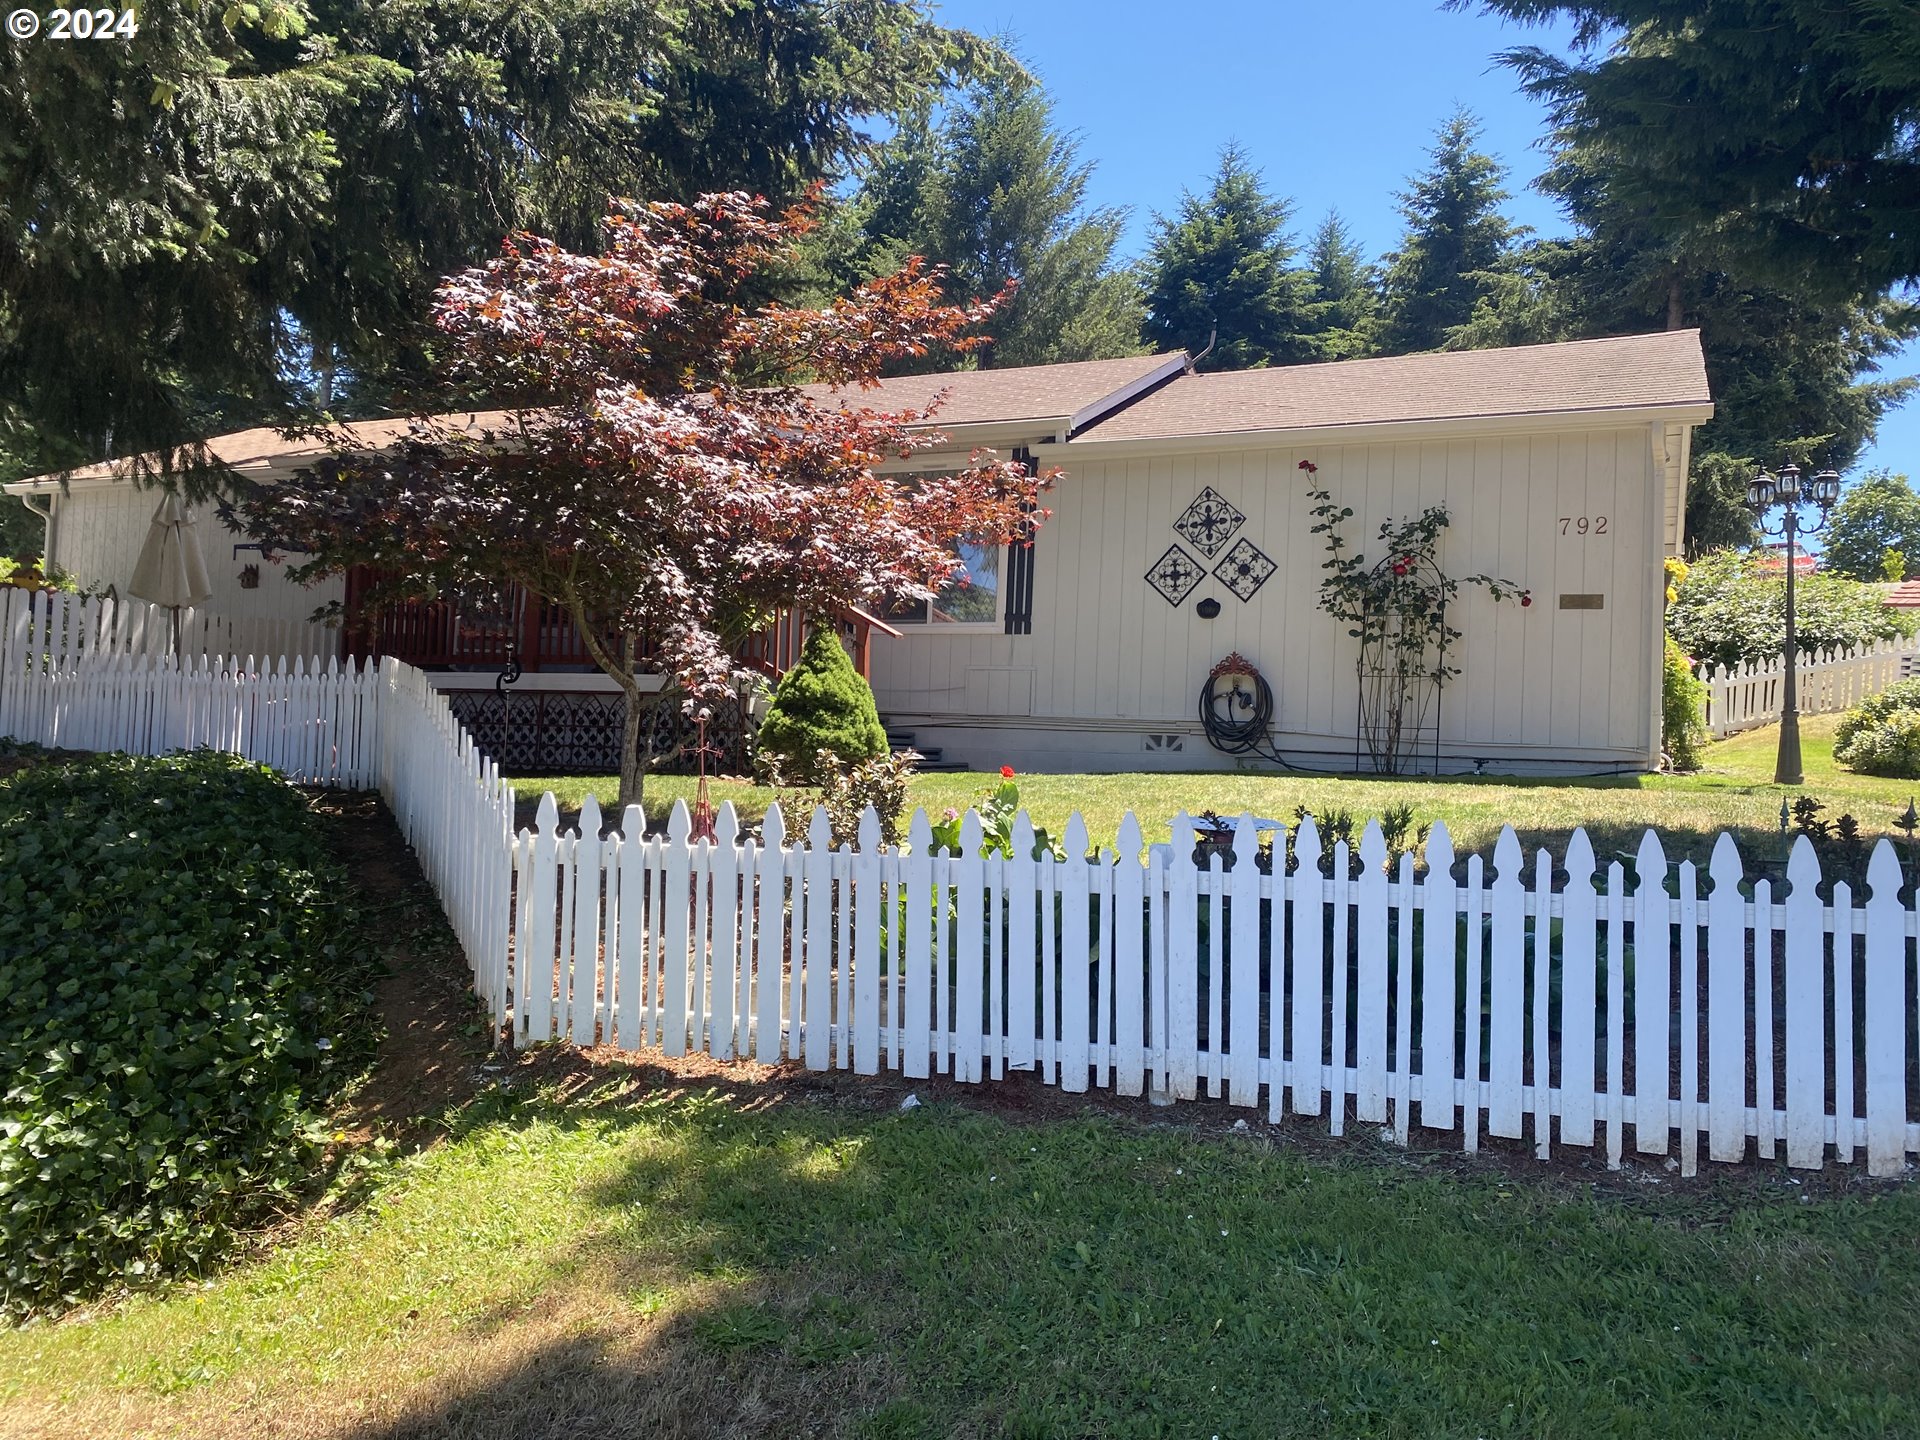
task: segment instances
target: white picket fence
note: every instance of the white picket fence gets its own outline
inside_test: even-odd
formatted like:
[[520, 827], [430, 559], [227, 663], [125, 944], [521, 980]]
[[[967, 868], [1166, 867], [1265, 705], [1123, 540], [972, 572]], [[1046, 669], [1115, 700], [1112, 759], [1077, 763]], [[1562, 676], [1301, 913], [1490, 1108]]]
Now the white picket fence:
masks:
[[[1798, 708], [1801, 714], [1841, 713], [1920, 669], [1920, 636], [1884, 640], [1862, 650], [1832, 652], [1804, 658], [1798, 666]], [[1785, 667], [1777, 663], [1767, 666], [1752, 664], [1725, 671], [1709, 665], [1700, 666], [1699, 673], [1708, 686], [1706, 724], [1715, 739], [1778, 720], [1783, 706]]]
[[236, 657], [166, 657], [120, 652], [90, 653], [52, 665], [16, 648], [7, 655], [0, 681], [0, 735], [59, 748], [156, 755], [205, 745], [267, 764], [298, 782], [356, 789], [373, 787], [380, 749], [375, 669], [333, 659], [262, 662]]
[[714, 839], [694, 841], [685, 805], [652, 837], [633, 808], [609, 836], [593, 801], [565, 834], [549, 794], [533, 828], [513, 833], [514, 794], [422, 673], [391, 659], [374, 669], [187, 665], [119, 654], [61, 665], [17, 649], [0, 672], [0, 735], [150, 751], [213, 743], [331, 784], [379, 784], [468, 956], [476, 992], [519, 1041], [607, 1045], [979, 1082], [1026, 1070], [1067, 1091], [1221, 1098], [1236, 1106], [1380, 1126], [1404, 1144], [1416, 1126], [1459, 1133], [1469, 1151], [1486, 1135], [1603, 1152], [1616, 1167], [1629, 1149], [1679, 1164], [1779, 1157], [1802, 1169], [1864, 1156], [1871, 1174], [1897, 1174], [1920, 1149], [1915, 952], [1920, 925], [1889, 842], [1872, 850], [1864, 904], [1838, 879], [1827, 897], [1811, 842], [1796, 840], [1781, 894], [1765, 879], [1744, 894], [1740, 854], [1722, 834], [1703, 880], [1691, 860], [1673, 868], [1651, 832], [1632, 861], [1599, 866], [1583, 831], [1562, 856], [1526, 856], [1509, 828], [1492, 855], [1458, 866], [1444, 825], [1428, 838], [1423, 872], [1406, 856], [1390, 872], [1379, 826], [1369, 824], [1356, 857], [1305, 821], [1291, 839], [1294, 873], [1262, 873], [1254, 821], [1241, 818], [1231, 852], [1196, 861], [1192, 821], [1177, 817], [1170, 845], [1147, 846], [1132, 814], [1096, 858], [1077, 814], [1064, 831], [1065, 859], [1034, 853], [1031, 823], [1018, 817], [1009, 856], [983, 855], [980, 817], [965, 816], [957, 856], [935, 851], [926, 815], [915, 814], [905, 848], [883, 848], [871, 814], [855, 846], [831, 846], [824, 812], [790, 844], [777, 806], [751, 837], [724, 806]]
[[494, 761], [484, 756], [452, 714], [447, 695], [433, 687], [419, 669], [387, 657], [375, 672], [380, 720], [375, 771], [381, 793], [437, 895], [473, 971], [475, 993], [498, 1004], [506, 994], [515, 847], [513, 829], [515, 795]]
[[[0, 665], [12, 666], [12, 654], [28, 647], [53, 666], [118, 654], [163, 657], [172, 652], [173, 616], [169, 610], [143, 602], [0, 586]], [[189, 608], [181, 610], [179, 655], [217, 660], [231, 655], [332, 657], [340, 652], [340, 631], [315, 622], [230, 616]]]
[[[821, 812], [803, 843], [789, 844], [776, 806], [758, 838], [742, 839], [731, 807], [721, 810], [715, 840], [692, 842], [685, 806], [675, 806], [667, 835], [644, 836], [635, 811], [606, 839], [592, 801], [578, 830], [560, 834], [551, 795], [515, 845], [514, 971], [488, 969], [489, 999], [519, 1037], [846, 1069], [982, 1082], [1029, 1070], [1064, 1090], [1216, 1097], [1268, 1114], [1324, 1115], [1337, 1135], [1351, 1116], [1405, 1143], [1413, 1126], [1459, 1131], [1469, 1152], [1487, 1135], [1603, 1151], [1617, 1168], [1628, 1146], [1696, 1172], [1702, 1141], [1713, 1161], [1779, 1156], [1804, 1169], [1865, 1152], [1871, 1174], [1897, 1174], [1920, 1145], [1913, 1066], [1915, 912], [1900, 901], [1901, 869], [1888, 842], [1875, 847], [1864, 908], [1842, 882], [1825, 905], [1811, 842], [1796, 842], [1782, 898], [1766, 880], [1742, 894], [1742, 863], [1730, 836], [1716, 842], [1705, 888], [1692, 861], [1671, 870], [1652, 832], [1631, 864], [1598, 865], [1583, 831], [1558, 862], [1542, 850], [1529, 865], [1511, 828], [1501, 834], [1491, 867], [1471, 856], [1458, 883], [1444, 826], [1430, 836], [1423, 875], [1406, 856], [1391, 874], [1378, 825], [1368, 826], [1355, 864], [1344, 841], [1327, 857], [1311, 820], [1296, 832], [1297, 873], [1262, 874], [1253, 821], [1240, 821], [1232, 860], [1195, 865], [1192, 822], [1175, 820], [1172, 845], [1146, 848], [1133, 815], [1098, 859], [1032, 858], [1032, 826], [1020, 816], [1009, 857], [982, 857], [980, 818], [965, 817], [960, 856], [934, 852], [923, 812], [901, 851], [882, 848], [871, 815], [857, 847], [832, 848]], [[1085, 856], [1088, 832], [1077, 814], [1064, 832], [1067, 856]]]
[[204, 745], [266, 763], [295, 781], [341, 788], [379, 788], [432, 884], [475, 972], [481, 994], [503, 993], [513, 858], [513, 791], [453, 717], [448, 701], [418, 669], [389, 658], [376, 667], [326, 660], [261, 663], [200, 655], [176, 659], [112, 649], [49, 650], [21, 640], [17, 630], [0, 656], [0, 737], [80, 750], [115, 750], [151, 756]]

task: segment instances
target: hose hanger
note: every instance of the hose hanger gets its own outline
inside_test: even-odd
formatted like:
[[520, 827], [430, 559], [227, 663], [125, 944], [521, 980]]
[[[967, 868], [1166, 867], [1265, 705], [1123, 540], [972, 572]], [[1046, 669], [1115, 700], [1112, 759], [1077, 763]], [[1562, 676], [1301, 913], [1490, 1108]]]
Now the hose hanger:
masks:
[[1235, 650], [1214, 666], [1200, 694], [1198, 712], [1205, 736], [1213, 747], [1229, 755], [1257, 755], [1285, 764], [1271, 745], [1270, 736], [1274, 702], [1272, 688], [1251, 662]]

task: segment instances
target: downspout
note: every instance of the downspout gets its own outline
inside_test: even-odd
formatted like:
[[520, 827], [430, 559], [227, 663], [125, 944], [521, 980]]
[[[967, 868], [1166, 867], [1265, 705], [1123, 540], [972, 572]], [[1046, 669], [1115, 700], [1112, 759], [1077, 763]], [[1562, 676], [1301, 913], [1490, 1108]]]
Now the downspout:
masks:
[[36, 509], [31, 495], [23, 494], [17, 497], [30, 512], [42, 518], [44, 523], [43, 548], [41, 567], [43, 574], [51, 571], [55, 565], [54, 546], [56, 531], [55, 507], [53, 497], [49, 496], [47, 510]]

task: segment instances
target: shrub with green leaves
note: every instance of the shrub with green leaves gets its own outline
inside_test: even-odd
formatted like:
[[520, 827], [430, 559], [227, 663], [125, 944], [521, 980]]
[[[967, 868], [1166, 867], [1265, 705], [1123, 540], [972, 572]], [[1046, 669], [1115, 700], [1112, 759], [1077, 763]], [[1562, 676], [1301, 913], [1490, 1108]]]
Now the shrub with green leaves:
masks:
[[825, 778], [818, 769], [818, 754], [828, 750], [847, 766], [885, 754], [889, 747], [868, 682], [859, 675], [831, 626], [812, 626], [796, 664], [781, 678], [755, 738], [756, 760], [763, 771], [788, 783], [819, 784]]
[[[1784, 639], [1785, 589], [1783, 572], [1765, 568], [1754, 555], [1722, 550], [1694, 562], [1668, 610], [1668, 630], [1688, 655], [1726, 669], [1754, 662], [1764, 665], [1779, 664]], [[1822, 571], [1796, 579], [1796, 643], [1803, 653], [1865, 647], [1876, 641], [1914, 633], [1917, 622], [1909, 613], [1885, 605], [1882, 588]]]
[[1675, 771], [1695, 771], [1701, 767], [1708, 736], [1704, 717], [1707, 685], [1695, 675], [1685, 652], [1670, 634], [1665, 641], [1662, 706], [1663, 748]]
[[236, 1231], [292, 1207], [325, 1142], [321, 1106], [371, 1055], [367, 960], [357, 952], [351, 892], [301, 794], [264, 767], [204, 750], [157, 760], [112, 755], [22, 771], [0, 782], [0, 1063], [8, 1084], [0, 1106], [0, 1309], [15, 1315], [203, 1266], [230, 1244]]
[[1843, 716], [1835, 730], [1834, 758], [1837, 762], [1856, 772], [1898, 778], [1920, 778], [1920, 678], [1898, 681], [1879, 694], [1868, 698]]

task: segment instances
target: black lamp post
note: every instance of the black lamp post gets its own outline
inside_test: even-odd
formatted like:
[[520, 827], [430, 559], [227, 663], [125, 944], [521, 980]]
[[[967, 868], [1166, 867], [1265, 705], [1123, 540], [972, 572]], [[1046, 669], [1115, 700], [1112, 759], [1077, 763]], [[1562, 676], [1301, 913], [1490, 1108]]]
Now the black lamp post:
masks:
[[[1803, 776], [1798, 726], [1796, 621], [1795, 608], [1796, 550], [1798, 536], [1818, 534], [1825, 529], [1840, 491], [1840, 476], [1830, 468], [1820, 471], [1803, 486], [1800, 468], [1790, 462], [1775, 476], [1760, 468], [1748, 485], [1748, 502], [1764, 534], [1784, 536], [1786, 565], [1785, 584], [1784, 689], [1775, 778], [1776, 784], [1801, 785]], [[1811, 524], [1801, 522], [1801, 505], [1810, 502], [1818, 508], [1819, 518]], [[1782, 513], [1778, 525], [1768, 525], [1765, 516], [1777, 506]]]

